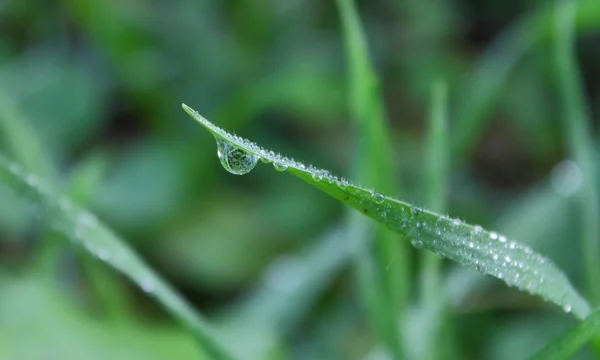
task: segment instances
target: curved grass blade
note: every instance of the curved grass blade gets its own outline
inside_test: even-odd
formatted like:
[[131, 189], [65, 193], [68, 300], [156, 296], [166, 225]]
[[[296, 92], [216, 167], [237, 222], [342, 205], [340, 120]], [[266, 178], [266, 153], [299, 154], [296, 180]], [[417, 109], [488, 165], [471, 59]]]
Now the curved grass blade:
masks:
[[600, 310], [597, 310], [574, 328], [570, 330], [557, 339], [553, 340], [550, 344], [531, 358], [531, 360], [570, 359], [573, 354], [587, 343], [594, 337], [600, 336]]
[[243, 154], [272, 163], [276, 170], [287, 171], [392, 230], [411, 239], [414, 246], [433, 251], [462, 265], [502, 280], [509, 285], [539, 296], [562, 307], [566, 312], [573, 312], [578, 318], [585, 318], [589, 313], [590, 309], [587, 301], [580, 296], [563, 273], [549, 260], [534, 252], [529, 247], [510, 240], [498, 233], [485, 230], [478, 226], [472, 226], [461, 221], [418, 208], [406, 203], [349, 183], [332, 175], [327, 171], [308, 166], [264, 149], [249, 141], [230, 134], [210, 122], [186, 105], [182, 104], [185, 111], [216, 137], [218, 143], [226, 143], [238, 157]]
[[556, 3], [556, 39], [554, 45], [554, 52], [558, 90], [562, 103], [564, 130], [571, 155], [580, 167], [584, 177], [582, 187], [576, 196], [578, 204], [580, 226], [583, 243], [583, 263], [587, 286], [588, 296], [592, 304], [596, 306], [600, 304], [600, 229], [600, 224], [597, 220], [600, 216], [600, 206], [597, 188], [596, 173], [597, 173], [594, 140], [592, 135], [591, 122], [586, 111], [584, 96], [574, 50], [575, 34], [575, 17], [578, 3], [574, 1], [567, 1], [561, 0]]
[[106, 227], [92, 214], [78, 207], [67, 198], [54, 195], [49, 186], [36, 176], [27, 172], [19, 166], [0, 156], [0, 182], [25, 200], [37, 206], [38, 212], [49, 228], [63, 235], [76, 245], [81, 246], [84, 250], [112, 267], [136, 283], [144, 292], [155, 297], [167, 311], [186, 327], [194, 334], [203, 348], [216, 359], [234, 359], [216, 339], [213, 331], [204, 319], [199, 316], [175, 291], [138, 257], [129, 247]]

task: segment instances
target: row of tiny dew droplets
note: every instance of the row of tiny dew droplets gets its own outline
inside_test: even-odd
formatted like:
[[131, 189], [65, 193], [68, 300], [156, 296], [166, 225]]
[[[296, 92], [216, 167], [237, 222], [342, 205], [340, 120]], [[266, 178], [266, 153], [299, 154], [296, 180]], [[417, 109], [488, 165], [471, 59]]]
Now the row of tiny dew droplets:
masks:
[[[508, 240], [505, 236], [495, 232], [488, 232], [480, 226], [471, 226], [457, 219], [437, 215], [409, 205], [409, 210], [400, 209], [404, 215], [390, 221], [401, 231], [413, 238], [412, 243], [415, 247], [428, 249], [476, 270], [503, 280], [508, 285], [533, 294], [541, 295], [545, 300], [560, 304], [565, 312], [571, 312], [573, 308], [572, 303], [579, 300], [575, 296], [575, 292], [566, 278], [551, 261], [534, 252], [530, 247]], [[382, 214], [384, 218], [390, 209]], [[556, 291], [563, 288], [562, 292]]]
[[[47, 185], [35, 175], [27, 172], [16, 163], [9, 163], [7, 167], [11, 174], [19, 179], [21, 183], [27, 183], [28, 189], [23, 189], [28, 195], [36, 198], [36, 202], [42, 205], [41, 213], [35, 210], [34, 214], [45, 216], [49, 227], [53, 230], [63, 234], [74, 243], [85, 248], [87, 252], [127, 274], [124, 266], [133, 266], [128, 261], [128, 249], [123, 249], [117, 253], [112, 253], [109, 248], [115, 248], [110, 243], [104, 244], [101, 238], [92, 236], [89, 232], [101, 230], [99, 222], [95, 215], [85, 210], [79, 208], [70, 200], [64, 196], [56, 197]], [[135, 279], [142, 290], [147, 293], [152, 293], [154, 289], [154, 282], [149, 276], [140, 276], [140, 279]]]
[[268, 151], [253, 142], [238, 136], [230, 134], [226, 131], [201, 116], [197, 111], [185, 106], [185, 110], [191, 110], [195, 116], [195, 119], [198, 120], [218, 137], [233, 144], [238, 147], [243, 146], [245, 150], [253, 153], [257, 155], [263, 163], [272, 163], [276, 171], [284, 171], [291, 167], [300, 170], [310, 173], [312, 177], [315, 181], [319, 181], [324, 180], [332, 184], [336, 183], [339, 187], [343, 189], [351, 185], [347, 180], [333, 175], [328, 171], [323, 169], [319, 169], [311, 165], [307, 166], [302, 163], [286, 157], [272, 151]]
[[[413, 238], [411, 242], [416, 248], [425, 248], [459, 263], [502, 280], [508, 285], [533, 294], [541, 295], [545, 300], [560, 304], [565, 312], [571, 312], [575, 293], [562, 273], [549, 261], [527, 246], [508, 240], [504, 235], [486, 231], [480, 226], [471, 226], [459, 220], [437, 215], [407, 204], [398, 208], [403, 215], [397, 216], [398, 212], [390, 204], [399, 202], [374, 191], [356, 187], [345, 180], [332, 175], [329, 171], [309, 166], [267, 150], [246, 139], [230, 134], [199, 115], [196, 111], [192, 110], [198, 120], [216, 135], [255, 154], [265, 163], [272, 163], [276, 170], [283, 171], [290, 167], [310, 173], [315, 181], [325, 180], [344, 189], [350, 186], [359, 191], [368, 193], [368, 200], [362, 199], [358, 203], [370, 208], [374, 201], [378, 206], [369, 215], [380, 219], [389, 226]], [[421, 218], [424, 213], [436, 218], [437, 225], [431, 226], [431, 221], [425, 221]], [[555, 291], [559, 288], [564, 288], [560, 295]], [[407, 214], [406, 205], [410, 210]], [[543, 275], [551, 275], [547, 278]]]

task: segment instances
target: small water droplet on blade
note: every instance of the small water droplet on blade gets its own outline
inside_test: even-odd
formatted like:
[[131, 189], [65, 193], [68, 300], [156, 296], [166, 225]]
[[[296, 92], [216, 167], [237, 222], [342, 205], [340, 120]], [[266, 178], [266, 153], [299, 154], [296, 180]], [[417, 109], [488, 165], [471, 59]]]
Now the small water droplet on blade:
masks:
[[225, 170], [226, 170], [232, 174], [241, 175], [248, 173], [254, 168], [258, 161], [258, 156], [248, 152], [238, 147], [223, 139], [216, 138], [218, 150], [218, 156], [221, 163]]
[[153, 281], [150, 279], [143, 279], [139, 284], [141, 288], [144, 292], [149, 293], [153, 292], [155, 287]]
[[421, 249], [423, 246], [423, 242], [419, 240], [412, 240], [411, 243], [413, 246], [419, 249]]
[[274, 161], [273, 166], [276, 171], [282, 172], [286, 170], [287, 170], [288, 166], [282, 163], [276, 162], [275, 163]]

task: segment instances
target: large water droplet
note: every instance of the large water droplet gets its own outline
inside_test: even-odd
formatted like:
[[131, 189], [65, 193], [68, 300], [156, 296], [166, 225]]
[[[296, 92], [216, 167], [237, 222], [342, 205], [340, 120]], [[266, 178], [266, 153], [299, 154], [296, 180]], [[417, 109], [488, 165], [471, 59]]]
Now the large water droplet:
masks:
[[278, 162], [273, 162], [273, 166], [276, 171], [282, 172], [286, 170], [287, 170], [288, 166], [286, 164]]
[[236, 175], [242, 175], [248, 173], [254, 168], [258, 161], [258, 156], [250, 153], [222, 139], [216, 139], [218, 150], [218, 156], [223, 167], [229, 172]]

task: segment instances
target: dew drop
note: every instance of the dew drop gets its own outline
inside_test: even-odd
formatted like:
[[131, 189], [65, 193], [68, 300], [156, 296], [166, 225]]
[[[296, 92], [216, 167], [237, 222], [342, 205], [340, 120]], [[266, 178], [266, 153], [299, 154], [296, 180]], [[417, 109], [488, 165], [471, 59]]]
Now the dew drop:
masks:
[[155, 288], [153, 281], [150, 279], [143, 279], [139, 284], [141, 288], [144, 292], [149, 293], [153, 292]]
[[566, 313], [570, 313], [572, 309], [571, 305], [568, 304], [564, 306], [563, 309]]
[[419, 240], [412, 240], [411, 243], [413, 246], [419, 249], [423, 248], [423, 242]]
[[373, 198], [375, 202], [379, 204], [383, 203], [385, 198], [384, 197], [383, 195], [379, 193], [375, 193], [374, 195], [373, 193]]
[[241, 175], [248, 173], [254, 168], [258, 161], [258, 156], [250, 153], [238, 147], [223, 139], [216, 139], [218, 150], [218, 156], [223, 167], [226, 170], [232, 174]]
[[33, 174], [29, 174], [28, 176], [27, 174], [26, 180], [27, 184], [31, 186], [32, 187], [37, 187], [39, 186], [39, 182], [38, 178], [34, 175]]
[[492, 240], [497, 240], [499, 235], [497, 235], [499, 234], [495, 232], [491, 232], [490, 231], [489, 236]]
[[100, 260], [107, 261], [110, 259], [110, 254], [108, 250], [104, 249], [99, 249], [96, 254]]
[[507, 240], [507, 238], [505, 237], [506, 236], [500, 235], [499, 234], [498, 239], [501, 243], [505, 243]]
[[275, 162], [274, 161], [273, 166], [276, 171], [282, 172], [286, 170], [287, 170], [288, 166], [282, 163], [278, 162]]

